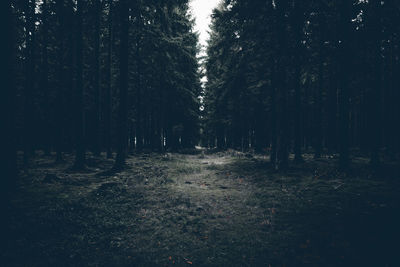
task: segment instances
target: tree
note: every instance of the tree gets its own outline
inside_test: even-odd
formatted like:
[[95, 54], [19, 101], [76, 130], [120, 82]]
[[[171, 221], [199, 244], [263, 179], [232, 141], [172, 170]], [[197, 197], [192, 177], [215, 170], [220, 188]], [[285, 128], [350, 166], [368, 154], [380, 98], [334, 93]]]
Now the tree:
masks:
[[373, 168], [376, 169], [380, 166], [380, 158], [379, 154], [381, 141], [381, 106], [382, 68], [381, 45], [382, 39], [381, 12], [381, 8], [382, 4], [381, 1], [374, 0], [369, 3], [371, 5], [370, 10], [371, 13], [369, 17], [370, 33], [374, 43], [373, 48], [375, 49], [371, 52], [374, 54], [373, 58], [373, 62], [370, 62], [375, 66], [373, 78], [373, 86], [370, 99], [371, 99], [371, 103], [370, 107], [372, 108], [371, 117], [370, 127], [371, 137], [369, 142], [371, 143], [371, 158], [370, 163]]
[[95, 155], [99, 157], [101, 149], [100, 144], [100, 94], [101, 96], [100, 89], [100, 12], [101, 10], [100, 5], [100, 0], [94, 0], [94, 5], [93, 10], [95, 23], [94, 38], [94, 103], [94, 132], [93, 130], [94, 138], [94, 146], [93, 150]]
[[302, 151], [302, 132], [301, 128], [302, 108], [301, 81], [301, 63], [300, 55], [304, 52], [301, 48], [302, 37], [304, 22], [302, 4], [298, 0], [294, 0], [293, 5], [293, 16], [292, 21], [291, 19], [294, 35], [293, 55], [294, 75], [294, 113], [294, 152], [295, 156], [294, 160], [297, 164], [303, 162]]
[[119, 113], [118, 122], [118, 141], [117, 154], [114, 167], [116, 169], [120, 169], [124, 167], [125, 163], [126, 156], [127, 150], [127, 136], [128, 132], [127, 121], [127, 117], [128, 113], [127, 108], [128, 77], [128, 57], [126, 56], [128, 53], [128, 44], [129, 22], [129, 8], [127, 0], [120, 0], [119, 4], [120, 14], [120, 57], [119, 62], [120, 60], [119, 101], [119, 105], [118, 109]]
[[277, 159], [276, 164], [276, 168], [283, 169], [288, 167], [288, 154], [289, 138], [288, 115], [288, 106], [287, 101], [288, 95], [287, 80], [287, 69], [286, 71], [287, 60], [285, 53], [287, 50], [287, 31], [286, 12], [288, 5], [287, 0], [281, 0], [276, 3], [276, 25], [278, 45], [277, 58], [278, 73], [277, 82], [277, 108], [278, 112], [277, 117], [277, 130], [278, 130], [276, 146], [277, 153], [276, 154]]
[[35, 68], [36, 68], [35, 61], [35, 39], [36, 29], [35, 25], [36, 21], [35, 11], [36, 7], [36, 0], [26, 0], [25, 13], [25, 37], [26, 41], [25, 66], [25, 79], [24, 112], [24, 164], [25, 166], [29, 164], [29, 159], [34, 152], [34, 139], [33, 141], [34, 133], [34, 106], [35, 80], [36, 73]]
[[315, 152], [313, 157], [317, 159], [321, 157], [322, 149], [323, 134], [322, 115], [323, 117], [322, 110], [322, 96], [324, 88], [324, 41], [325, 43], [324, 37], [324, 33], [326, 30], [324, 27], [324, 23], [325, 19], [324, 19], [322, 11], [317, 15], [318, 31], [319, 38], [318, 43], [318, 85], [316, 88], [314, 103], [315, 107], [315, 128], [314, 132], [315, 132], [314, 146]]
[[64, 46], [66, 30], [65, 13], [65, 0], [56, 0], [56, 11], [58, 26], [58, 33], [57, 37], [58, 41], [57, 60], [57, 85], [56, 100], [57, 104], [56, 109], [56, 114], [57, 120], [54, 124], [56, 128], [54, 131], [56, 135], [55, 141], [56, 151], [56, 162], [61, 162], [63, 159], [63, 146], [65, 135], [65, 122], [66, 124], [65, 115], [65, 99], [64, 101], [65, 93], [64, 95], [65, 85], [67, 82], [64, 65], [65, 53], [66, 46]]
[[113, 18], [112, 20], [113, 12], [113, 0], [108, 1], [109, 6], [108, 17], [108, 40], [107, 61], [107, 65], [106, 69], [107, 69], [106, 75], [107, 79], [106, 89], [105, 104], [105, 139], [107, 158], [112, 158], [111, 135], [111, 131], [112, 109], [112, 100], [111, 96], [112, 86], [112, 58], [113, 36]]
[[44, 110], [45, 108], [44, 117], [44, 150], [46, 155], [50, 155], [51, 143], [51, 139], [53, 135], [51, 133], [52, 127], [49, 125], [53, 122], [50, 117], [51, 112], [50, 111], [50, 99], [49, 77], [48, 79], [49, 74], [48, 51], [48, 30], [49, 32], [48, 25], [48, 5], [47, 0], [43, 0], [42, 5], [42, 54], [41, 75], [41, 79], [40, 86], [44, 93]]
[[11, 1], [2, 1], [1, 8], [4, 21], [2, 28], [5, 38], [4, 42], [5, 46], [2, 51], [5, 67], [2, 73], [2, 80], [4, 83], [2, 90], [1, 104], [2, 128], [3, 135], [2, 140], [2, 148], [0, 160], [3, 174], [0, 183], [1, 190], [0, 194], [2, 198], [1, 205], [6, 204], [2, 199], [7, 199], [8, 195], [12, 191], [15, 186], [17, 175], [16, 135], [16, 127], [15, 122], [16, 114], [16, 97], [15, 74], [15, 69], [16, 51], [15, 42], [16, 38], [15, 33], [15, 20], [11, 5]]
[[352, 1], [341, 0], [339, 7], [340, 17], [338, 26], [340, 35], [339, 46], [339, 77], [340, 81], [339, 88], [339, 138], [339, 153], [340, 151], [339, 165], [340, 169], [347, 170], [349, 166], [349, 93], [350, 89], [349, 84], [349, 74], [352, 55], [351, 52], [350, 42], [351, 28], [352, 26], [351, 21]]
[[[395, 142], [393, 137], [396, 130], [395, 94], [393, 90], [396, 79], [393, 75], [393, 68], [398, 62], [398, 28], [394, 26], [396, 19], [400, 17], [399, 9], [390, 1], [358, 1], [356, 5], [351, 1], [268, 1], [257, 3], [247, 0], [223, 1], [213, 14], [210, 37], [205, 66], [207, 81], [204, 92], [204, 132], [208, 139], [207, 143], [222, 148], [248, 148], [260, 151], [259, 143], [270, 147], [271, 164], [279, 169], [287, 167], [289, 153], [294, 152], [295, 161], [301, 161], [303, 148], [314, 147], [315, 158], [319, 158], [323, 151], [340, 153], [339, 167], [344, 170], [348, 169], [350, 161], [350, 149], [361, 149], [363, 153], [367, 147], [371, 152], [371, 165], [377, 165], [383, 144], [391, 150], [388, 154], [394, 155]], [[258, 126], [263, 119], [267, 128]], [[381, 14], [385, 9], [385, 17]], [[353, 49], [357, 41], [357, 49]]]
[[76, 18], [77, 22], [76, 29], [76, 85], [75, 106], [76, 140], [76, 149], [74, 167], [76, 169], [80, 169], [84, 168], [85, 164], [85, 156], [84, 123], [84, 119], [83, 96], [84, 92], [83, 77], [83, 44], [82, 27], [83, 21], [82, 8], [82, 0], [77, 0], [77, 9]]

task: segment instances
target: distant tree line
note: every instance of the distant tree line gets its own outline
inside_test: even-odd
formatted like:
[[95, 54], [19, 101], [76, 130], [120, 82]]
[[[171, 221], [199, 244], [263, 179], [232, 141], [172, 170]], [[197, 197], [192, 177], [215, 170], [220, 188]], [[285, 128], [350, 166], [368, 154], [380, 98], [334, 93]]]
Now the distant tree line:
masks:
[[204, 136], [201, 142], [210, 147], [243, 149], [270, 150], [271, 161], [278, 169], [287, 167], [289, 163], [289, 152], [294, 153], [294, 162], [302, 162], [302, 152], [311, 148], [316, 159], [327, 153], [339, 153], [339, 164], [342, 169], [347, 169], [350, 162], [350, 152], [354, 149], [370, 154], [372, 167], [378, 167], [383, 155], [393, 158], [400, 152], [400, 89], [400, 4], [393, 0], [337, 0], [270, 0], [262, 1], [240, 0], [223, 0], [212, 14], [212, 28], [205, 66], [207, 81], [205, 85], [202, 118]]
[[130, 0], [2, 0], [8, 13], [7, 24], [15, 37], [7, 39], [9, 46], [7, 51], [14, 81], [10, 88], [8, 109], [14, 116], [9, 123], [15, 125], [12, 135], [15, 141], [14, 150], [23, 150], [24, 164], [28, 165], [36, 149], [44, 150], [47, 155], [55, 150], [57, 161], [62, 161], [64, 152], [75, 152], [75, 168], [84, 168], [87, 151], [91, 151], [96, 156], [105, 151], [110, 159], [113, 151], [117, 151], [116, 166], [121, 168], [128, 152], [147, 150], [165, 151], [193, 147], [199, 138], [199, 96], [201, 91], [198, 64], [196, 56], [198, 36], [193, 29], [194, 22], [189, 12], [189, 0]]

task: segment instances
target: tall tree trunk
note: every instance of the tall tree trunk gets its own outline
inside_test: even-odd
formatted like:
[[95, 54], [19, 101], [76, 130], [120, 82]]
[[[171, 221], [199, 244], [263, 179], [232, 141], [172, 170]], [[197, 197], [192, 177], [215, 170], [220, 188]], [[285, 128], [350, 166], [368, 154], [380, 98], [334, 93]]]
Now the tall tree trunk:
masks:
[[277, 144], [277, 157], [278, 161], [276, 165], [276, 169], [283, 169], [287, 168], [289, 163], [288, 158], [289, 129], [288, 122], [288, 107], [287, 100], [288, 96], [287, 83], [287, 73], [286, 67], [287, 63], [287, 59], [285, 54], [287, 50], [286, 16], [287, 0], [281, 0], [277, 5], [276, 9], [277, 19], [276, 24], [277, 22], [278, 58], [278, 89], [277, 93], [278, 101], [278, 112], [277, 123], [278, 127]]
[[120, 0], [120, 21], [121, 25], [120, 48], [120, 75], [119, 106], [118, 129], [118, 140], [117, 155], [114, 167], [116, 169], [120, 169], [124, 167], [126, 158], [127, 151], [127, 102], [128, 80], [128, 53], [129, 21], [129, 17], [128, 4], [127, 0]]
[[329, 69], [330, 76], [329, 81], [328, 93], [327, 98], [327, 148], [330, 154], [337, 151], [337, 98], [338, 94], [337, 93], [338, 87], [336, 67], [336, 57], [332, 57]]
[[298, 163], [303, 162], [302, 151], [301, 147], [302, 145], [302, 131], [301, 127], [302, 109], [301, 83], [301, 62], [300, 58], [301, 50], [301, 40], [304, 22], [301, 6], [301, 2], [299, 5], [299, 0], [295, 0], [294, 3], [294, 23], [293, 23], [295, 39], [294, 52], [293, 54], [294, 58], [294, 108], [295, 108], [294, 113], [294, 162]]
[[64, 73], [64, 59], [65, 49], [64, 45], [65, 31], [65, 13], [64, 0], [56, 0], [57, 10], [57, 17], [59, 26], [58, 29], [58, 35], [57, 68], [57, 77], [58, 81], [57, 85], [56, 100], [57, 104], [56, 109], [56, 117], [55, 124], [56, 128], [53, 132], [56, 134], [56, 138], [55, 142], [56, 146], [56, 162], [61, 162], [63, 159], [63, 146], [65, 131], [64, 133], [65, 121], [65, 107], [64, 92], [64, 88], [66, 81], [66, 77]]
[[8, 245], [12, 243], [15, 239], [14, 231], [9, 231], [10, 227], [8, 227], [13, 221], [13, 205], [10, 203], [16, 188], [16, 183], [18, 174], [17, 169], [16, 144], [16, 127], [15, 123], [16, 113], [15, 106], [16, 102], [15, 65], [16, 58], [15, 19], [11, 6], [12, 4], [10, 0], [3, 0], [0, 5], [0, 9], [2, 21], [1, 27], [2, 37], [4, 38], [2, 42], [3, 46], [1, 53], [2, 63], [4, 67], [1, 72], [1, 78], [2, 84], [0, 102], [0, 116], [2, 137], [1, 138], [0, 167], [1, 172], [0, 185], [0, 211], [2, 216], [0, 234], [2, 238], [0, 248], [3, 252]]
[[52, 142], [53, 135], [51, 134], [52, 128], [50, 125], [52, 121], [50, 117], [51, 112], [49, 94], [50, 92], [48, 76], [48, 53], [47, 49], [48, 43], [48, 7], [47, 0], [42, 0], [42, 29], [43, 33], [42, 54], [42, 67], [41, 88], [44, 92], [44, 122], [45, 124], [43, 128], [44, 134], [43, 132], [44, 141], [43, 143], [44, 147], [45, 155], [50, 155], [50, 151]]
[[84, 96], [83, 77], [83, 43], [82, 28], [83, 24], [82, 9], [82, 0], [77, 0], [77, 10], [76, 41], [76, 89], [75, 102], [76, 106], [75, 108], [76, 116], [75, 120], [76, 124], [76, 151], [74, 167], [76, 169], [81, 169], [85, 167], [85, 153], [84, 130], [84, 117], [83, 100]]
[[395, 79], [396, 81], [394, 70], [396, 66], [395, 44], [394, 46], [395, 39], [392, 34], [390, 39], [389, 74], [389, 79], [387, 87], [387, 102], [388, 100], [387, 109], [387, 113], [385, 116], [387, 119], [386, 125], [387, 129], [387, 143], [386, 147], [388, 148], [388, 152], [391, 159], [395, 159], [396, 151], [396, 126], [397, 121], [395, 120], [396, 114], [396, 103], [397, 105], [396, 93], [395, 93], [397, 89], [395, 83], [396, 85]]
[[94, 15], [95, 19], [94, 46], [94, 66], [95, 70], [94, 77], [94, 101], [95, 99], [94, 108], [94, 134], [93, 138], [94, 140], [94, 144], [93, 151], [95, 156], [99, 156], [101, 151], [100, 138], [100, 51], [100, 9], [100, 5], [99, 0], [94, 0]]
[[323, 136], [322, 123], [322, 107], [321, 109], [322, 102], [323, 80], [324, 73], [323, 58], [323, 44], [324, 42], [322, 34], [323, 34], [322, 22], [322, 18], [319, 18], [319, 31], [320, 37], [319, 44], [318, 67], [318, 85], [316, 89], [314, 103], [315, 107], [314, 110], [315, 114], [314, 131], [314, 148], [315, 152], [314, 154], [314, 158], [317, 159], [321, 157], [322, 149], [322, 140]]
[[112, 57], [113, 35], [113, 22], [112, 18], [113, 14], [113, 10], [112, 6], [113, 4], [113, 0], [109, 0], [108, 28], [108, 43], [107, 66], [107, 84], [105, 100], [105, 142], [106, 148], [107, 158], [112, 158], [111, 137], [111, 133], [112, 101], [111, 97], [112, 85]]
[[[136, 19], [137, 17], [136, 26], [137, 30], [136, 41], [136, 86], [137, 89], [136, 92], [136, 117], [137, 115], [136, 122], [136, 149], [139, 153], [143, 148], [143, 127], [142, 96], [142, 92], [141, 72], [142, 67], [140, 54], [141, 42], [141, 38], [140, 34], [142, 26], [142, 22], [139, 1], [137, 1], [136, 12]], [[160, 93], [162, 94], [165, 92], [163, 91]]]
[[301, 126], [302, 110], [301, 92], [300, 75], [300, 66], [298, 60], [296, 60], [295, 63], [295, 85], [294, 100], [295, 104], [294, 121], [294, 135], [295, 133], [294, 140], [294, 162], [299, 163], [303, 162], [302, 151], [301, 147], [302, 145], [302, 130]]
[[371, 138], [370, 142], [371, 146], [371, 157], [370, 164], [373, 169], [377, 169], [380, 164], [380, 159], [379, 154], [381, 142], [381, 98], [382, 76], [382, 66], [381, 47], [382, 37], [381, 33], [382, 29], [381, 22], [381, 1], [375, 0], [369, 2], [373, 6], [371, 17], [371, 35], [373, 39], [375, 49], [371, 52], [375, 54], [374, 63], [375, 68], [374, 73], [375, 74], [374, 79], [371, 97], [371, 106], [372, 110], [371, 115], [371, 121], [370, 126]]
[[347, 170], [349, 166], [349, 90], [350, 92], [348, 74], [350, 69], [351, 59], [350, 39], [351, 23], [351, 16], [352, 2], [347, 0], [341, 0], [340, 5], [340, 21], [339, 25], [340, 37], [339, 65], [339, 71], [338, 75], [340, 80], [339, 107], [339, 150], [340, 154], [339, 163], [339, 168], [342, 170]]
[[6, 205], [3, 199], [7, 200], [9, 195], [14, 188], [17, 176], [16, 140], [15, 109], [16, 97], [15, 74], [15, 62], [16, 58], [15, 53], [15, 21], [13, 13], [12, 15], [11, 1], [7, 0], [1, 2], [1, 11], [3, 16], [2, 31], [4, 38], [5, 36], [4, 42], [5, 46], [2, 50], [3, 57], [6, 67], [2, 73], [1, 71], [3, 84], [1, 94], [2, 92], [0, 110], [2, 126], [2, 147], [0, 155], [1, 170], [2, 176], [0, 180], [0, 197], [2, 198], [1, 205]]
[[29, 163], [29, 159], [32, 155], [34, 151], [33, 136], [35, 135], [33, 123], [34, 117], [34, 106], [33, 99], [35, 88], [35, 20], [35, 11], [36, 5], [35, 0], [26, 0], [26, 8], [25, 12], [26, 22], [26, 73], [25, 85], [24, 106], [24, 164], [26, 167]]
[[[398, 89], [400, 85], [399, 83], [400, 79], [397, 74], [397, 72], [400, 68], [399, 59], [400, 58], [399, 51], [399, 46], [395, 46], [392, 41], [393, 51], [392, 59], [391, 80], [391, 103], [392, 108], [391, 113], [391, 144], [394, 157], [396, 157], [396, 154], [400, 152], [400, 146], [399, 148], [400, 141], [398, 137], [400, 134], [400, 108], [397, 103], [397, 99], [400, 99], [400, 93]], [[400, 163], [399, 168], [400, 170]], [[400, 161], [400, 156], [399, 159]]]

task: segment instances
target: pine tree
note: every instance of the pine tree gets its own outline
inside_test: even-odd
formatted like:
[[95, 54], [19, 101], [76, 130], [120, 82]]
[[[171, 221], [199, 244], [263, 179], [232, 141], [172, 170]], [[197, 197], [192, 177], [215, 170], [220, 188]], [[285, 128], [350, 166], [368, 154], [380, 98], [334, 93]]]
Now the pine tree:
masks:
[[84, 122], [84, 106], [83, 99], [84, 95], [83, 72], [83, 37], [82, 33], [83, 19], [82, 11], [83, 7], [83, 3], [82, 0], [77, 0], [77, 9], [76, 18], [77, 22], [76, 29], [76, 82], [75, 105], [75, 119], [76, 127], [75, 125], [76, 135], [76, 150], [75, 157], [74, 168], [78, 170], [84, 168], [85, 164], [85, 148], [84, 131], [85, 127]]
[[339, 5], [340, 17], [338, 26], [340, 34], [339, 55], [339, 78], [340, 80], [339, 85], [340, 89], [339, 94], [339, 150], [340, 154], [339, 163], [339, 167], [343, 170], [347, 170], [349, 167], [349, 93], [350, 89], [349, 84], [349, 75], [351, 60], [352, 57], [350, 44], [351, 24], [352, 1], [342, 0]]
[[94, 146], [93, 150], [95, 155], [99, 156], [101, 151], [100, 142], [100, 94], [101, 96], [100, 87], [100, 23], [101, 5], [100, 0], [94, 0], [93, 12], [94, 18], [94, 28], [95, 26], [94, 35], [94, 94], [94, 128], [93, 132]]
[[11, 1], [3, 1], [1, 4], [1, 11], [4, 19], [2, 28], [5, 38], [5, 47], [3, 47], [2, 51], [5, 67], [2, 73], [2, 81], [5, 83], [2, 89], [1, 106], [1, 116], [3, 137], [2, 138], [2, 150], [0, 160], [3, 174], [0, 182], [1, 194], [1, 205], [8, 205], [3, 199], [7, 200], [9, 195], [15, 187], [18, 174], [17, 173], [16, 137], [16, 125], [15, 121], [16, 117], [16, 99], [15, 72], [16, 48], [15, 44], [16, 40], [15, 31], [15, 18], [11, 6]]
[[105, 111], [104, 109], [105, 117], [105, 142], [106, 148], [107, 158], [112, 158], [111, 135], [112, 108], [112, 100], [111, 96], [112, 88], [112, 59], [113, 37], [113, 0], [109, 0], [108, 3], [109, 7], [108, 14], [108, 41], [107, 48], [108, 46], [107, 55], [106, 79], [107, 83], [106, 85], [105, 106]]
[[35, 57], [36, 39], [35, 41], [36, 29], [35, 25], [36, 21], [36, 17], [35, 13], [36, 7], [36, 0], [26, 0], [25, 3], [25, 36], [26, 42], [25, 65], [25, 77], [24, 112], [24, 165], [29, 165], [29, 158], [33, 155], [34, 151], [34, 130], [34, 102], [35, 86], [36, 68]]
[[118, 122], [118, 141], [117, 154], [114, 167], [115, 169], [119, 169], [124, 168], [127, 151], [127, 136], [128, 132], [127, 121], [127, 104], [128, 82], [128, 57], [126, 56], [128, 53], [128, 44], [129, 22], [129, 8], [127, 0], [120, 0], [119, 4], [120, 14], [120, 49], [119, 59], [120, 63], [119, 92], [119, 105], [118, 109], [119, 113]]

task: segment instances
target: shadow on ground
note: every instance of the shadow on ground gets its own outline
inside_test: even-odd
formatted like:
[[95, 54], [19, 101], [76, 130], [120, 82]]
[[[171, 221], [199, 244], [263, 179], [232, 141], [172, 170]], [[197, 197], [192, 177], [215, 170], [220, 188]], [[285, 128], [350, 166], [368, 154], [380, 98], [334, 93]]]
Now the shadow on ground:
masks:
[[312, 160], [308, 158], [304, 164], [279, 173], [270, 168], [266, 158], [259, 156], [244, 157], [229, 153], [215, 153], [210, 155], [156, 154], [143, 154], [128, 158], [128, 168], [124, 171], [106, 175], [113, 162], [104, 158], [90, 158], [87, 171], [81, 173], [65, 171], [72, 162], [71, 156], [63, 164], [51, 164], [50, 158], [35, 158], [31, 168], [21, 173], [18, 192], [14, 195], [8, 216], [11, 222], [6, 229], [10, 237], [6, 243], [6, 249], [2, 251], [2, 266], [167, 266], [171, 265], [224, 266], [398, 266], [399, 210], [399, 182], [391, 173], [381, 177], [371, 175], [364, 167], [362, 159], [356, 162], [356, 166], [352, 173], [347, 175], [336, 171], [332, 159]]

